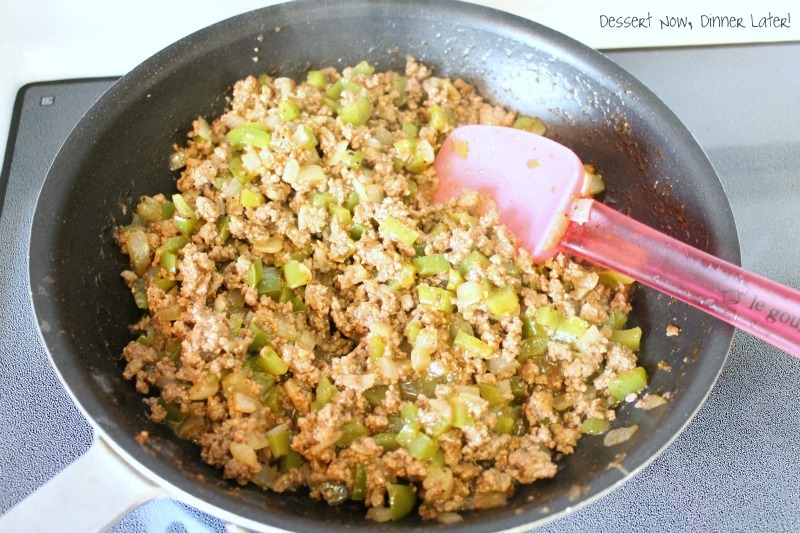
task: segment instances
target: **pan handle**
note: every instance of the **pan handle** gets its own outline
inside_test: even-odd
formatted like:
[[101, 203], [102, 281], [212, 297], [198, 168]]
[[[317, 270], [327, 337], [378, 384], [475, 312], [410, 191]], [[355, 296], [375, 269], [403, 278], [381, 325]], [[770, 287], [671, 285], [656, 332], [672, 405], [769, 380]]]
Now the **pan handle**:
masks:
[[0, 531], [50, 532], [55, 531], [96, 532], [105, 530], [123, 518], [128, 512], [149, 500], [166, 495], [166, 491], [145, 478], [130, 466], [101, 438], [95, 435], [94, 442], [88, 451], [77, 460], [15, 506], [0, 518]]

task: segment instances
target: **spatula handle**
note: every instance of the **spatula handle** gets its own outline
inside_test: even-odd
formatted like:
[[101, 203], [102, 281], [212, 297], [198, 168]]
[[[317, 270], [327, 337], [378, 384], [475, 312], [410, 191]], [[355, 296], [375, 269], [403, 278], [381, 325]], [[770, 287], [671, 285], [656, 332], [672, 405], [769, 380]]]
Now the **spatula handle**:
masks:
[[623, 274], [698, 308], [795, 356], [800, 358], [800, 292], [749, 272], [661, 233], [599, 202], [593, 202], [587, 221], [582, 224], [572, 221], [560, 245], [561, 250]]

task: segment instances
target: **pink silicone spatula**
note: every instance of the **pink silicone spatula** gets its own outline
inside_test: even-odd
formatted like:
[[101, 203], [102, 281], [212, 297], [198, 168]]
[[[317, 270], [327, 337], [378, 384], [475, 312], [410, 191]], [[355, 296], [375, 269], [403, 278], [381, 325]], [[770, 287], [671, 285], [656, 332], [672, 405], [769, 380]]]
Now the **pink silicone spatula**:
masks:
[[476, 190], [492, 197], [499, 208], [500, 222], [513, 231], [536, 260], [543, 260], [562, 251], [616, 271], [696, 307], [800, 358], [800, 292], [761, 277], [685, 244], [638, 222], [599, 202], [587, 197], [588, 184], [581, 161], [571, 150], [547, 138], [516, 129], [491, 126], [464, 126], [456, 129], [448, 137], [436, 157], [435, 167], [440, 183], [435, 200], [444, 201], [466, 189]]

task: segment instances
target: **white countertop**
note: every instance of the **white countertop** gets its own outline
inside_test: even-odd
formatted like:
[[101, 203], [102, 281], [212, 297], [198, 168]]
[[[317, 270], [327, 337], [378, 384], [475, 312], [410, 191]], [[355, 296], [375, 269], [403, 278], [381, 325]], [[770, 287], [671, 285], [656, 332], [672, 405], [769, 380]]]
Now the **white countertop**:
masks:
[[[19, 88], [30, 82], [62, 79], [121, 75], [176, 40], [222, 19], [278, 2], [271, 0], [142, 0], [134, 1], [74, 0], [67, 2], [52, 0], [21, 2], [3, 0], [0, 11], [0, 147], [5, 147], [14, 99]], [[800, 40], [800, 8], [791, 14], [794, 3], [787, 0], [775, 0], [754, 5], [750, 2], [723, 2], [708, 0], [670, 2], [669, 6], [629, 0], [611, 0], [596, 2], [591, 0], [531, 1], [507, 0], [472, 0], [477, 3], [497, 8], [534, 20], [599, 49]], [[703, 16], [739, 16], [745, 28], [703, 28]], [[794, 15], [787, 28], [752, 28], [753, 21], [758, 24], [769, 15], [783, 17]], [[693, 28], [661, 28], [661, 21], [671, 17], [687, 19]], [[626, 23], [645, 27], [623, 27]], [[4, 151], [0, 149], [0, 168]]]

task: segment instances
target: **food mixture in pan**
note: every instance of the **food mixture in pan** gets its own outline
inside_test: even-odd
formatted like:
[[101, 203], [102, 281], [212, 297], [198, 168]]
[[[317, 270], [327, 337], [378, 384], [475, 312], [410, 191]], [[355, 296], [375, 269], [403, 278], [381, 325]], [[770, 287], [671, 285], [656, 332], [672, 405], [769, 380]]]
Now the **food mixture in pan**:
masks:
[[431, 163], [446, 134], [459, 124], [507, 125], [544, 133], [542, 122], [485, 102], [468, 82], [438, 78], [425, 66], [409, 58], [404, 72], [377, 73], [365, 62], [338, 72], [332, 68], [310, 72], [300, 84], [288, 78], [249, 77], [235, 84], [228, 111], [211, 124], [198, 117], [184, 147], [176, 147], [169, 166], [180, 171], [177, 194], [142, 197], [130, 225], [120, 228], [117, 238], [132, 267], [122, 273], [145, 317], [133, 327], [139, 336], [124, 349], [125, 374], [146, 397], [154, 420], [171, 425], [178, 436], [198, 443], [203, 460], [222, 469], [226, 477], [279, 492], [307, 487], [312, 497], [337, 505], [349, 500], [362, 501], [371, 520], [396, 520], [416, 509], [423, 518], [449, 522], [461, 520], [460, 511], [502, 506], [518, 486], [556, 475], [558, 457], [572, 453], [582, 435], [607, 433], [619, 401], [632, 401], [646, 384], [645, 371], [636, 365], [641, 329], [626, 328], [631, 280], [575, 262], [565, 254], [536, 265], [499, 221], [490, 201], [469, 192], [445, 204], [431, 203], [436, 180]]

